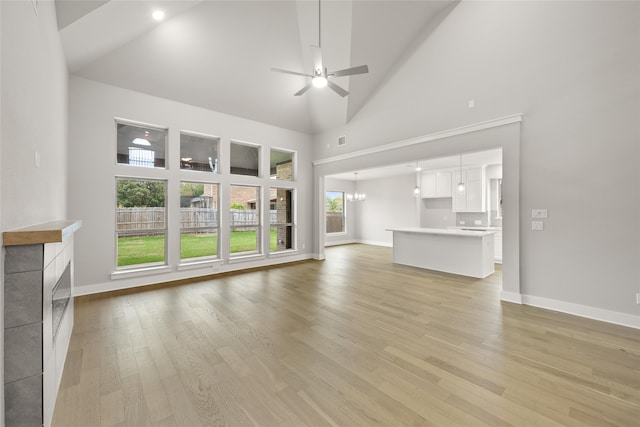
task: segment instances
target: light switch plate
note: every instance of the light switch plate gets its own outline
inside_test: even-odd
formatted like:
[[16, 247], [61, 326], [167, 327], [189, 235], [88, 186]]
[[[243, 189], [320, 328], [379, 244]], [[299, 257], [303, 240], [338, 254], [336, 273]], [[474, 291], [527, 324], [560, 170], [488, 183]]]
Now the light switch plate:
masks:
[[534, 231], [543, 231], [544, 229], [544, 222], [542, 221], [531, 221], [531, 230]]
[[548, 218], [548, 214], [547, 209], [532, 209], [531, 218], [538, 219], [544, 219]]

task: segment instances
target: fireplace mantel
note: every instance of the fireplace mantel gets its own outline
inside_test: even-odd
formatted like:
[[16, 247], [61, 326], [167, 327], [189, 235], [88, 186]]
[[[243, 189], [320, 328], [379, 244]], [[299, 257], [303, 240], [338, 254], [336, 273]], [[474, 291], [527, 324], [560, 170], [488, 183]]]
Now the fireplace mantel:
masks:
[[73, 327], [73, 284], [74, 280], [73, 235], [81, 226], [81, 221], [55, 221], [14, 230], [2, 232], [5, 252], [4, 265], [4, 358], [5, 426], [50, 426], [56, 396]]
[[22, 228], [3, 232], [3, 246], [9, 246], [40, 244], [62, 242], [80, 228], [82, 223], [81, 221], [54, 221]]

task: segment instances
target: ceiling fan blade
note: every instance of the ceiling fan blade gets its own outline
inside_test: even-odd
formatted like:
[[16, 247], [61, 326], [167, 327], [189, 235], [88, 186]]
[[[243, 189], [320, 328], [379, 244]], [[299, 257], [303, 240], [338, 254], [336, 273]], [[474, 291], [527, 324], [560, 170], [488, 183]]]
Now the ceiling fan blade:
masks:
[[325, 69], [323, 65], [321, 48], [318, 46], [311, 46], [312, 50], [311, 50], [314, 67], [314, 71], [319, 70], [321, 74], [323, 74]]
[[271, 71], [276, 72], [288, 74], [297, 75], [307, 77], [313, 77], [312, 75], [301, 73], [293, 71], [286, 70], [275, 68], [271, 68]]
[[295, 96], [300, 96], [310, 89], [312, 85], [310, 82], [309, 84], [308, 84], [300, 90], [293, 95]]
[[328, 82], [327, 80], [327, 86], [335, 92], [342, 97], [349, 95], [349, 92], [329, 80]]
[[369, 70], [367, 65], [360, 65], [362, 66], [358, 66], [345, 69], [333, 72], [328, 75], [332, 76], [337, 77], [351, 75], [368, 73]]

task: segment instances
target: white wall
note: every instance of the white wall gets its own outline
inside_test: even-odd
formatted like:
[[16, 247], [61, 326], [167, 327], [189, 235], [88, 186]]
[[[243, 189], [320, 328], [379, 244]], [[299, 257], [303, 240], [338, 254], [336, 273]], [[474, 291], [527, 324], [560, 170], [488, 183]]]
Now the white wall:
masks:
[[[346, 228], [346, 233], [333, 233], [325, 235], [325, 246], [353, 243], [356, 242], [356, 207], [353, 202], [345, 202]], [[356, 188], [353, 181], [337, 179], [329, 177], [325, 178], [325, 192], [334, 191], [344, 192], [345, 194], [354, 192]]]
[[[37, 17], [30, 1], [20, 2], [1, 2], [2, 10], [2, 113], [1, 216], [3, 230], [66, 218], [67, 117], [67, 70], [57, 33], [54, 2], [39, 2]], [[40, 167], [35, 167], [34, 158], [36, 151], [40, 157]]]
[[[78, 294], [102, 291], [203, 275], [219, 272], [308, 258], [312, 247], [312, 193], [310, 136], [244, 119], [226, 115], [72, 76], [70, 80], [70, 134], [69, 173], [70, 181], [69, 204], [70, 216], [83, 220], [83, 226], [76, 239], [76, 290]], [[179, 253], [178, 209], [169, 204], [168, 262], [172, 270], [167, 273], [112, 280], [111, 275], [115, 268], [115, 175], [135, 176], [143, 172], [169, 180], [168, 199], [177, 199], [179, 189], [176, 183], [181, 179], [195, 180], [210, 179], [193, 172], [179, 170], [179, 131], [190, 131], [221, 137], [221, 171], [229, 170], [224, 163], [230, 140], [245, 141], [263, 145], [262, 166], [268, 170], [270, 147], [297, 151], [298, 179], [291, 184], [297, 191], [297, 253], [289, 256], [275, 255], [271, 258], [178, 271]], [[116, 128], [114, 117], [163, 126], [169, 129], [167, 162], [169, 170], [140, 168], [116, 164]], [[263, 186], [263, 197], [268, 197], [268, 187], [275, 184], [268, 176], [261, 178], [238, 176], [223, 173], [215, 176], [214, 180], [221, 183], [223, 200], [230, 184], [250, 184]]]
[[421, 199], [420, 224], [421, 227], [430, 228], [434, 228], [454, 226], [456, 225], [456, 214], [452, 210], [452, 197], [447, 198], [429, 198]]
[[[0, 38], [2, 47], [0, 61], [0, 227], [3, 231], [33, 224], [66, 218], [67, 116], [67, 71], [57, 33], [54, 3], [39, 1], [37, 17], [30, 1], [16, 2], [2, 1], [0, 5]], [[3, 279], [4, 250], [0, 262], [0, 307], [4, 306], [4, 284]], [[4, 420], [4, 388], [0, 387], [0, 420]], [[40, 168], [34, 167], [34, 154], [36, 150], [40, 155]], [[0, 354], [4, 355], [4, 341], [1, 337]], [[0, 331], [4, 328], [3, 323], [4, 315], [0, 315]], [[0, 384], [4, 384], [3, 376], [0, 372]], [[0, 356], [0, 367], [5, 364]]]
[[[639, 326], [640, 307], [634, 302], [640, 281], [640, 215], [638, 119], [640, 108], [640, 62], [640, 2], [461, 2], [429, 37], [347, 125], [314, 137], [314, 160], [322, 159], [521, 112], [525, 113], [520, 134], [519, 170], [520, 246], [513, 248], [505, 241], [505, 266], [512, 251], [520, 258], [520, 292], [531, 303], [568, 309]], [[543, 232], [530, 231], [531, 208], [548, 208], [549, 215]], [[335, 173], [354, 166], [355, 161], [322, 166]], [[325, 148], [340, 135], [347, 135], [348, 146]], [[475, 99], [475, 109], [467, 108], [468, 99]], [[505, 186], [510, 171], [505, 161]], [[614, 219], [610, 215], [612, 206], [618, 213]]]
[[419, 198], [413, 197], [413, 190], [416, 184], [415, 174], [364, 180], [358, 182], [359, 191], [363, 191], [367, 196], [366, 201], [358, 204], [357, 229], [356, 235], [358, 240], [364, 243], [387, 246], [392, 246], [392, 232], [386, 230], [390, 228], [407, 227], [419, 227], [418, 208]]

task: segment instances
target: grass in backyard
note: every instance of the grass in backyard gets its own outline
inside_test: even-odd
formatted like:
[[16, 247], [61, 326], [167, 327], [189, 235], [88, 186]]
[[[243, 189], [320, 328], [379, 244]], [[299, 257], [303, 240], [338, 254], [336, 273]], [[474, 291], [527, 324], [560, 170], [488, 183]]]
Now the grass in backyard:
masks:
[[[118, 237], [118, 267], [158, 262], [165, 262], [164, 236], [143, 236], [139, 237]], [[181, 234], [181, 259], [186, 259], [217, 255], [217, 234]], [[231, 253], [256, 251], [256, 231], [237, 231], [231, 233], [230, 248]], [[270, 247], [273, 252], [276, 248], [276, 231], [271, 229], [270, 238]]]

